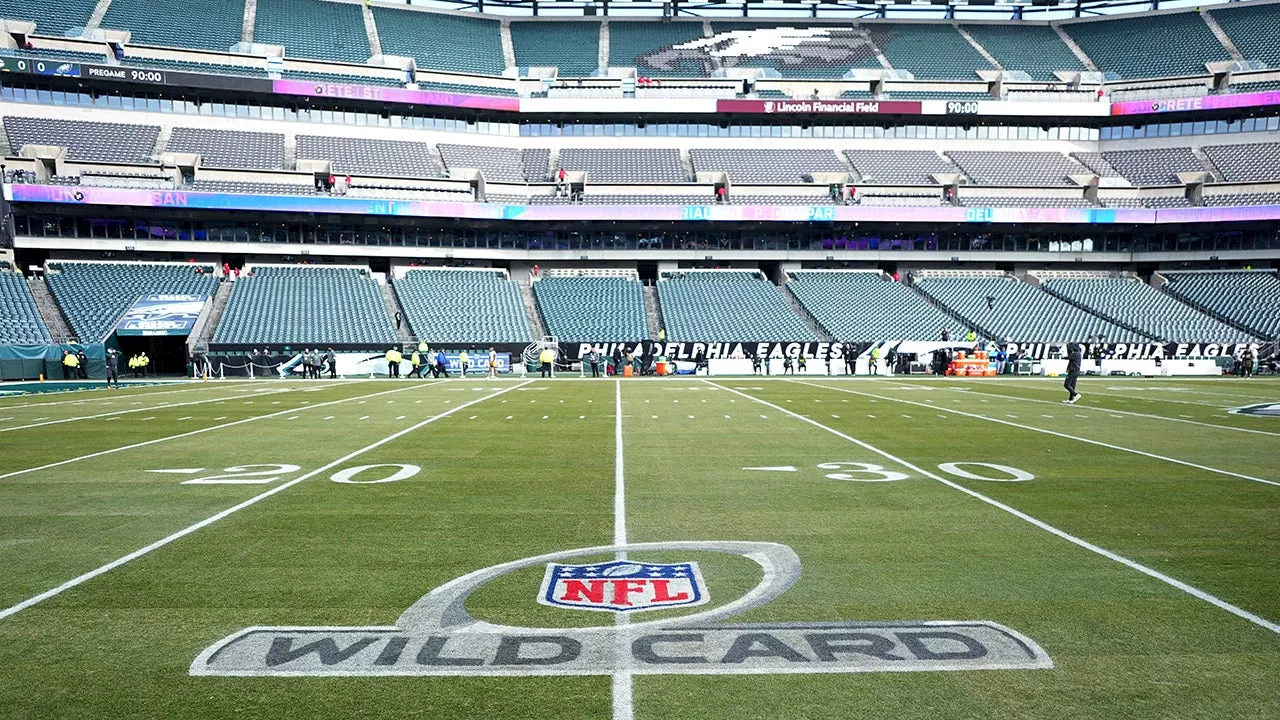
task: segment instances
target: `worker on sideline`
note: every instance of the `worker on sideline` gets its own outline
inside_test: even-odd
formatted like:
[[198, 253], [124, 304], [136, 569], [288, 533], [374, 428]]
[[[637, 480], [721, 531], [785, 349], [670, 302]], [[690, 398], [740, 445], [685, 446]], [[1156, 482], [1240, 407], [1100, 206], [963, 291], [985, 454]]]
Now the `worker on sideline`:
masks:
[[421, 353], [416, 348], [411, 352], [410, 359], [412, 369], [408, 377], [416, 377], [422, 380], [422, 373], [423, 369]]
[[498, 366], [496, 350], [491, 346], [488, 351], [488, 374], [487, 379], [497, 379]]
[[539, 356], [540, 371], [543, 378], [547, 378], [551, 376], [555, 355], [553, 350], [549, 347], [544, 347]]
[[465, 379], [469, 365], [469, 355], [465, 350], [461, 350], [459, 356], [459, 360], [461, 371], [461, 377]]
[[115, 388], [119, 389], [118, 371], [118, 364], [120, 356], [119, 351], [114, 348], [108, 348], [105, 355], [106, 375], [107, 387], [111, 387], [114, 383]]
[[396, 347], [392, 347], [385, 353], [385, 358], [388, 364], [388, 377], [395, 378], [399, 377], [400, 364], [403, 359], [402, 353]]
[[79, 366], [79, 361], [77, 355], [73, 352], [64, 349], [62, 360], [63, 372], [63, 380], [72, 379], [77, 373], [77, 369]]

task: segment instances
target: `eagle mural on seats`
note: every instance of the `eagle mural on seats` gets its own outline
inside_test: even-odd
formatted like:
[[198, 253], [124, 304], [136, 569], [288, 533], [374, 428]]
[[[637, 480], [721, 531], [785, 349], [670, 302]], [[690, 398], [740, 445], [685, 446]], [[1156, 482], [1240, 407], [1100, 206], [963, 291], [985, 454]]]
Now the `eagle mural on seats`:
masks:
[[668, 72], [687, 72], [696, 67], [702, 68], [702, 75], [720, 67], [761, 67], [774, 68], [785, 75], [790, 70], [803, 68], [810, 71], [817, 67], [826, 67], [840, 75], [851, 67], [881, 67], [876, 59], [877, 51], [869, 30], [859, 27], [775, 27], [731, 30], [669, 46], [639, 57], [638, 64], [643, 68]]

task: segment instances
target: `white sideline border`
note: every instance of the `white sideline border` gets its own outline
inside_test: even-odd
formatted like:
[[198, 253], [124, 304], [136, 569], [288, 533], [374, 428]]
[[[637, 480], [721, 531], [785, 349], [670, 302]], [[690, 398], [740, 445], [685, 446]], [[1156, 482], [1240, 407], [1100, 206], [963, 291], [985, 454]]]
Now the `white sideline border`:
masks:
[[1068, 533], [999, 501], [915, 465], [905, 460], [821, 423], [752, 395], [719, 385], [707, 379], [708, 383], [771, 408], [821, 429], [922, 475], [968, 495], [1077, 546], [1137, 571], [1185, 593], [1276, 634], [1280, 634], [1280, 625], [1248, 611], [1177, 579]]
[[[0, 396], [0, 411], [35, 407], [39, 408], [72, 404], [92, 405], [119, 399], [134, 399], [171, 394], [193, 392], [215, 387], [202, 382], [190, 381], [179, 383], [184, 386], [195, 385], [200, 387], [188, 387], [178, 390], [164, 390], [157, 392], [129, 392], [135, 390], [141, 390], [164, 386], [153, 385], [123, 386], [120, 393], [105, 394], [106, 388], [98, 388], [70, 391], [59, 391], [48, 393], [33, 393], [9, 396]], [[47, 402], [33, 402], [11, 405], [5, 404], [3, 400], [17, 400], [43, 396], [58, 396], [83, 392], [98, 392], [103, 391], [104, 394], [73, 400], [58, 400]], [[251, 385], [256, 381], [217, 381], [217, 387], [227, 388], [232, 386]], [[4, 390], [4, 384], [0, 382], [0, 390]]]
[[[220, 424], [113, 448], [30, 468], [0, 474], [0, 480], [61, 466], [81, 461], [147, 446], [175, 439], [179, 439], [260, 420], [268, 419], [290, 413], [304, 411], [352, 401], [362, 400], [383, 395], [436, 384], [435, 380], [365, 395], [356, 396], [259, 415]], [[380, 381], [360, 380], [359, 383]]]
[[[520, 384], [505, 388], [472, 401], [451, 408], [420, 422], [398, 431], [364, 447], [347, 454], [297, 478], [274, 487], [111, 562], [83, 574], [47, 591], [0, 611], [0, 621], [139, 558], [242, 510], [352, 459], [463, 409], [511, 391], [534, 380], [527, 380]], [[411, 387], [424, 387], [420, 384]]]
[[[1085, 443], [1155, 459], [1201, 470], [1273, 486], [1280, 486], [1280, 482], [1260, 478], [1157, 454], [1051, 430], [1017, 423], [1002, 419], [972, 413], [947, 407], [937, 404], [930, 404], [827, 385], [795, 380], [789, 380], [793, 383], [830, 391], [847, 393], [892, 402], [912, 405], [981, 420]], [[1098, 409], [1100, 413], [1107, 409]]]
[[[71, 417], [31, 423], [24, 425], [0, 428], [0, 433], [29, 429], [65, 423], [105, 418], [140, 412], [145, 412], [247, 398], [255, 398], [296, 391], [300, 388], [276, 388], [257, 391], [247, 394], [209, 398], [185, 402], [171, 403], [112, 411], [92, 415]], [[332, 383], [315, 387], [319, 389], [338, 386], [342, 383]]]
[[[1280, 437], [1280, 433], [1239, 427], [1229, 426], [1186, 419], [1108, 408], [1095, 408], [1100, 412], [1146, 418], [1165, 421], [1176, 422], [1224, 430]], [[1057, 401], [1045, 400], [1037, 398], [1028, 398], [1017, 396], [1012, 396], [972, 389], [955, 387], [957, 388], [939, 388], [947, 391], [972, 394], [1018, 401], [1055, 405], [1062, 405]], [[1084, 409], [1091, 406], [1083, 406], [1076, 409]], [[1089, 393], [1094, 396], [1100, 393]]]

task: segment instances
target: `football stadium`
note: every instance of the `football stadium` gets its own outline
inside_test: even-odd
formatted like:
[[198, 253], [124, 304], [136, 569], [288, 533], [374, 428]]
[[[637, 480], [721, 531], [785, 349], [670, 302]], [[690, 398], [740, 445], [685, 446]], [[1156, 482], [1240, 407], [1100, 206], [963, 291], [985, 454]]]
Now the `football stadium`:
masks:
[[1280, 1], [1103, 0], [0, 0], [0, 718], [845, 719], [1275, 720], [1280, 706]]

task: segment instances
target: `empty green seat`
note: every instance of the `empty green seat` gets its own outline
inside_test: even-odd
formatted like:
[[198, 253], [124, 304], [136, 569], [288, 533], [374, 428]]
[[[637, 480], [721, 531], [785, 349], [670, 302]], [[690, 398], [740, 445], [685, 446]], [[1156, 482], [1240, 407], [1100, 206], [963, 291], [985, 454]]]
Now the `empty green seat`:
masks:
[[389, 315], [378, 283], [359, 268], [304, 266], [260, 266], [234, 283], [230, 298], [214, 336], [214, 343], [308, 346], [351, 345], [379, 348], [397, 343], [397, 333]]
[[818, 339], [815, 334], [794, 311], [779, 289], [757, 272], [745, 271], [692, 271], [667, 274], [657, 285], [664, 324], [669, 338], [676, 341], [812, 341]]
[[530, 341], [533, 335], [518, 286], [500, 270], [442, 269], [413, 269], [393, 284], [411, 330], [416, 337], [427, 340], [434, 346], [441, 344], [461, 344], [522, 343]]
[[207, 264], [175, 263], [112, 263], [49, 261], [46, 279], [49, 288], [76, 336], [82, 342], [100, 342], [112, 333], [118, 320], [140, 296], [148, 294], [213, 295], [217, 285], [212, 266]]
[[549, 332], [560, 339], [577, 342], [610, 342], [639, 341], [649, 337], [643, 288], [637, 279], [620, 277], [546, 277], [535, 282], [533, 286], [539, 307]]

